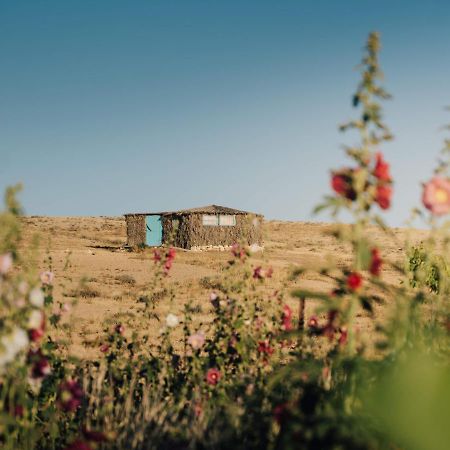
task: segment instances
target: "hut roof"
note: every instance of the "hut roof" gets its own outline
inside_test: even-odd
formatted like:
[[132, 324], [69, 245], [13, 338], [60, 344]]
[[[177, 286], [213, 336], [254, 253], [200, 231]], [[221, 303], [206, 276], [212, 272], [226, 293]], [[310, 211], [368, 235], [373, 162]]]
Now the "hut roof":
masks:
[[201, 207], [187, 209], [176, 211], [157, 212], [135, 213], [131, 213], [125, 214], [125, 216], [142, 215], [178, 215], [201, 214], [231, 214], [235, 215], [256, 214], [250, 212], [239, 210], [218, 205], [209, 205]]

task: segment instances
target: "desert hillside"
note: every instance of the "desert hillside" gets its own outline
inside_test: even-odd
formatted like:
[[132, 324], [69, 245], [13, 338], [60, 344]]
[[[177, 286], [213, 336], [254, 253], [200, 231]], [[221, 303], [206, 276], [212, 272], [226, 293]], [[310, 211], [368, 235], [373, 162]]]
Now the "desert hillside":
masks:
[[[73, 326], [70, 345], [75, 352], [84, 356], [96, 354], [103, 335], [103, 330], [117, 323], [132, 324], [147, 330], [156, 336], [161, 326], [157, 319], [145, 324], [140, 315], [139, 297], [149, 295], [153, 271], [152, 250], [148, 249], [141, 252], [129, 252], [123, 248], [126, 241], [125, 219], [117, 217], [25, 217], [23, 221], [25, 247], [32, 247], [35, 237], [38, 237], [37, 252], [40, 268], [44, 271], [50, 264], [55, 274], [55, 299], [70, 306], [75, 300], [77, 304], [69, 309]], [[344, 266], [351, 263], [350, 249], [341, 246], [330, 234], [334, 226], [328, 224], [293, 222], [269, 221], [264, 224], [264, 250], [252, 256], [252, 265], [272, 266], [274, 275], [266, 284], [268, 295], [280, 287], [292, 268], [299, 265], [311, 267], [318, 266], [328, 258], [333, 258], [339, 266]], [[168, 312], [180, 313], [186, 300], [191, 300], [198, 310], [196, 321], [207, 322], [210, 309], [209, 298], [210, 287], [208, 281], [220, 273], [229, 258], [229, 252], [210, 251], [198, 252], [179, 250], [168, 281], [175, 289], [177, 295], [173, 302], [159, 302], [156, 310], [158, 317], [164, 318]], [[384, 249], [386, 259], [401, 262], [404, 254], [402, 246], [408, 231], [401, 229], [392, 229], [394, 238], [388, 237], [380, 231], [373, 229], [374, 240]], [[331, 283], [312, 272], [308, 272], [295, 282], [296, 287], [329, 291], [332, 287]], [[383, 272], [384, 279], [396, 284], [396, 273], [387, 266]], [[420, 241], [424, 232], [415, 231], [407, 235], [414, 241]], [[361, 327], [367, 329], [371, 324], [361, 312], [359, 319]], [[307, 316], [312, 315], [317, 305], [311, 301], [307, 303]], [[384, 314], [381, 306], [377, 314]], [[291, 304], [295, 309], [295, 299]]]

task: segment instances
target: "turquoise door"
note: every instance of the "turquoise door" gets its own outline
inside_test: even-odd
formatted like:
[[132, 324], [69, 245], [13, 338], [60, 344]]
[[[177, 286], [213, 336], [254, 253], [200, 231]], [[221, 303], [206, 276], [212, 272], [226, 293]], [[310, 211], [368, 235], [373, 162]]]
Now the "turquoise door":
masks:
[[162, 246], [162, 229], [161, 216], [157, 215], [150, 215], [146, 217], [146, 246]]

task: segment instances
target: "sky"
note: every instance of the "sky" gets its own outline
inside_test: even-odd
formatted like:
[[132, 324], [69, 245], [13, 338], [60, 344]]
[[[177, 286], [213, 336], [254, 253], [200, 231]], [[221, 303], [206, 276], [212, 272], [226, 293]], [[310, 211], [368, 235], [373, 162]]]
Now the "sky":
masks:
[[357, 66], [368, 32], [375, 30], [381, 33], [383, 48], [381, 58], [386, 88], [394, 97], [384, 104], [385, 118], [397, 139], [381, 147], [391, 165], [395, 183], [393, 208], [385, 217], [389, 224], [399, 226], [408, 218], [410, 209], [420, 203], [421, 183], [429, 178], [446, 134], [440, 128], [450, 121], [450, 114], [443, 109], [450, 104], [450, 1], [442, 1], [349, 1], [141, 0], [0, 1], [0, 189], [21, 181], [25, 188], [20, 197], [28, 215], [119, 215], [129, 212], [171, 210], [214, 204], [263, 213], [268, 219], [327, 221], [328, 215], [312, 216], [312, 209], [329, 190], [329, 170], [348, 164], [341, 145], [358, 143], [357, 134], [339, 132], [337, 126], [359, 113], [351, 108], [351, 98], [358, 82]]

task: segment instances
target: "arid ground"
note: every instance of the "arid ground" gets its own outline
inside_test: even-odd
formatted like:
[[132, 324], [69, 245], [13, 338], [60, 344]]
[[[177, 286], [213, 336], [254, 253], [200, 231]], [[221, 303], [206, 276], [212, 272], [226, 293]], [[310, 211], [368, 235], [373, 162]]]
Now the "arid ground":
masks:
[[[140, 252], [130, 252], [123, 248], [126, 242], [126, 229], [124, 219], [119, 217], [27, 217], [23, 219], [24, 237], [24, 246], [32, 246], [34, 235], [39, 236], [37, 253], [41, 270], [47, 269], [50, 262], [55, 275], [55, 301], [70, 304], [76, 299], [76, 303], [67, 314], [72, 316], [73, 328], [70, 345], [72, 352], [83, 357], [96, 357], [104, 332], [118, 323], [130, 324], [130, 328], [147, 329], [155, 338], [168, 311], [176, 314], [181, 311], [186, 300], [192, 300], [198, 311], [196, 320], [207, 323], [211, 307], [209, 300], [210, 287], [207, 281], [218, 275], [229, 259], [231, 253], [215, 251], [195, 252], [179, 250], [168, 280], [177, 293], [175, 301], [159, 301], [156, 312], [161, 321], [142, 319], [142, 303], [137, 302], [140, 296], [148, 295], [154, 267], [151, 248]], [[340, 245], [330, 233], [332, 225], [316, 223], [269, 221], [265, 223], [264, 251], [254, 254], [251, 261], [254, 266], [260, 265], [274, 267], [274, 276], [265, 283], [268, 294], [279, 288], [293, 267], [300, 265], [309, 267], [323, 263], [328, 258], [333, 258], [339, 267], [349, 265], [352, 259], [350, 249]], [[394, 239], [374, 228], [372, 235], [376, 243], [383, 249], [385, 258], [400, 263], [404, 262], [404, 240], [408, 235], [413, 242], [419, 242], [425, 233], [420, 231], [408, 232], [402, 229], [391, 229]], [[327, 292], [332, 289], [332, 283], [312, 271], [302, 275], [292, 286]], [[398, 283], [396, 272], [386, 265], [381, 276], [390, 283]], [[370, 331], [373, 323], [361, 312], [358, 325], [362, 330]], [[318, 305], [312, 301], [307, 301], [306, 316], [313, 314]], [[378, 306], [376, 315], [383, 316], [387, 306]], [[289, 299], [291, 306], [296, 308], [296, 299]]]

